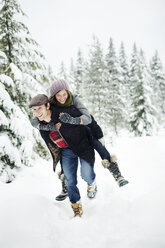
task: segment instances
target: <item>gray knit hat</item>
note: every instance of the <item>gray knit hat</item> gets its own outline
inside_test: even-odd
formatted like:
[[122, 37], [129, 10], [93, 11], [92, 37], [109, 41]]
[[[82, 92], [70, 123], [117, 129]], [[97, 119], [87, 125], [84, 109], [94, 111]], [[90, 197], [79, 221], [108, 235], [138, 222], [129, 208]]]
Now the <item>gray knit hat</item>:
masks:
[[29, 105], [29, 109], [30, 108], [34, 106], [38, 106], [48, 103], [48, 97], [46, 95], [42, 94], [39, 94], [34, 97], [32, 99]]
[[66, 81], [62, 79], [56, 81], [51, 85], [50, 90], [50, 96], [53, 97], [55, 95], [57, 95], [55, 94], [61, 90], [65, 89], [65, 90], [69, 91], [69, 87]]

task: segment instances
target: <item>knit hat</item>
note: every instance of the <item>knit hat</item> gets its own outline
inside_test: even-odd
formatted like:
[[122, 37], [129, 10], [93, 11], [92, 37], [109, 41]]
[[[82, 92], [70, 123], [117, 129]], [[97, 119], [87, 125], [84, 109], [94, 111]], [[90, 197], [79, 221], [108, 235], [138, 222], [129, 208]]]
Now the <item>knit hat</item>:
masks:
[[55, 95], [57, 95], [55, 94], [61, 90], [65, 89], [65, 90], [69, 91], [69, 87], [66, 81], [62, 79], [56, 81], [51, 85], [50, 90], [50, 96], [53, 97]]
[[34, 106], [38, 106], [48, 103], [48, 97], [46, 95], [42, 94], [39, 94], [34, 97], [32, 99], [29, 105], [29, 109], [30, 108]]

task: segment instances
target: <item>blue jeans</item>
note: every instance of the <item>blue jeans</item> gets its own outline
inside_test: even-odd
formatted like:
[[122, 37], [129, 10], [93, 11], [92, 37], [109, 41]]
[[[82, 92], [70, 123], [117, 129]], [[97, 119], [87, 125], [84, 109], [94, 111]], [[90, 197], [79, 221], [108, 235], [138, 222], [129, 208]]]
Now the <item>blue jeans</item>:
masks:
[[88, 126], [87, 128], [88, 134], [90, 142], [95, 150], [97, 151], [102, 159], [107, 159], [110, 163], [110, 154], [106, 148], [106, 147], [102, 145], [100, 141], [94, 137], [90, 128]]
[[[71, 203], [75, 203], [80, 200], [80, 194], [79, 190], [77, 186], [77, 178], [78, 160], [78, 156], [74, 154], [70, 148], [63, 148], [62, 151], [62, 156], [61, 160], [62, 166], [66, 180], [67, 183], [68, 195]], [[95, 177], [94, 168], [88, 162], [83, 159], [80, 158], [81, 170], [81, 177], [89, 184], [90, 184], [94, 181]]]

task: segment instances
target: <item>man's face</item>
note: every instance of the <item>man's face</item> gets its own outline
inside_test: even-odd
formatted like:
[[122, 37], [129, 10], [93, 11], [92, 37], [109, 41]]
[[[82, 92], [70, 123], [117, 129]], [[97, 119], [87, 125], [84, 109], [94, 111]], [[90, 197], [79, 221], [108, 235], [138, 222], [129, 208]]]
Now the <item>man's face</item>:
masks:
[[46, 105], [34, 106], [32, 108], [36, 117], [41, 121], [45, 120], [46, 122], [48, 115], [49, 117], [49, 103], [46, 107]]

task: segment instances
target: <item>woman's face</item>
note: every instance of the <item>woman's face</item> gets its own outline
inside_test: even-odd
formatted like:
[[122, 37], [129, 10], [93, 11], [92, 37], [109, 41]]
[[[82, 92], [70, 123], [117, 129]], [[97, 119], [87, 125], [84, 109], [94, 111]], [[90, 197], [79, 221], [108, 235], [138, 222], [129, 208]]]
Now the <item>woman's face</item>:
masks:
[[65, 103], [68, 97], [68, 94], [66, 90], [64, 89], [60, 91], [55, 95], [57, 96], [55, 96], [57, 101], [62, 104], [66, 104]]

